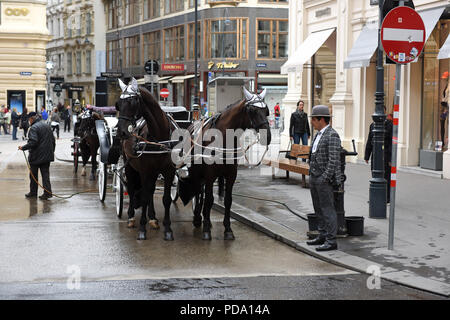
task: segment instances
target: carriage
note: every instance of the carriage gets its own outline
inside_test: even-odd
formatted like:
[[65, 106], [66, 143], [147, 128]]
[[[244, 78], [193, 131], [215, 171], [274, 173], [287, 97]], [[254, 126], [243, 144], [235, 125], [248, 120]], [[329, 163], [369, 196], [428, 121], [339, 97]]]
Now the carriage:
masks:
[[[108, 187], [108, 177], [112, 177], [112, 182], [111, 187], [115, 195], [116, 213], [119, 219], [122, 217], [125, 190], [124, 186], [126, 182], [125, 176], [123, 172], [125, 164], [122, 155], [118, 155], [118, 160], [111, 156], [110, 151], [115, 141], [117, 130], [116, 126], [118, 122], [117, 117], [105, 117], [105, 120], [96, 120], [96, 128], [100, 143], [100, 153], [98, 171], [98, 189], [100, 201], [104, 202], [106, 195], [106, 191]], [[188, 111], [185, 107], [162, 107], [163, 111], [171, 117], [179, 128], [187, 128], [192, 122], [192, 112]], [[171, 193], [172, 202], [175, 202], [178, 198], [178, 189], [179, 171], [184, 171], [186, 168], [181, 168], [177, 173], [173, 182]], [[148, 151], [137, 151], [137, 154], [143, 154]]]

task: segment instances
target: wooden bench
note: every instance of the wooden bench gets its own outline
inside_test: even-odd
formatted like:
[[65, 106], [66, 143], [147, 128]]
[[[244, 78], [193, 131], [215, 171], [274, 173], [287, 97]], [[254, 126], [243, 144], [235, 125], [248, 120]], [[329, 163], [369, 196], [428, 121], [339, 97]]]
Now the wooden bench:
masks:
[[294, 172], [302, 175], [302, 186], [306, 188], [306, 175], [309, 175], [309, 165], [307, 162], [303, 162], [301, 159], [309, 159], [310, 146], [306, 146], [297, 144], [293, 144], [290, 151], [280, 151], [279, 154], [290, 152], [288, 158], [280, 158], [275, 160], [269, 159], [265, 159], [262, 163], [272, 167], [272, 178], [275, 178], [275, 167], [286, 171], [286, 178], [289, 178], [289, 172]]

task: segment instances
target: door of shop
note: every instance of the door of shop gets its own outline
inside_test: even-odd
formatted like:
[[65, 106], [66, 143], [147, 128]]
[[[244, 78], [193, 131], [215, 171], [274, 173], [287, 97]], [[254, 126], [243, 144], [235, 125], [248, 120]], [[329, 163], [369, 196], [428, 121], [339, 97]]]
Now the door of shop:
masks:
[[24, 108], [26, 105], [26, 95], [25, 91], [20, 90], [14, 91], [16, 90], [8, 90], [7, 93], [7, 103], [10, 107], [10, 109], [16, 108], [18, 113], [22, 113]]

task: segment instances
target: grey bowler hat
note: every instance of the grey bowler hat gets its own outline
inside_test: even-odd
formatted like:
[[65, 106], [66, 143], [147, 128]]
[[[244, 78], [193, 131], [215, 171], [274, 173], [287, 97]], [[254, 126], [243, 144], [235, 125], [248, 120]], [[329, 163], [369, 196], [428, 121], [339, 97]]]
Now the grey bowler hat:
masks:
[[318, 105], [313, 107], [311, 115], [308, 117], [331, 117], [328, 106], [324, 105]]

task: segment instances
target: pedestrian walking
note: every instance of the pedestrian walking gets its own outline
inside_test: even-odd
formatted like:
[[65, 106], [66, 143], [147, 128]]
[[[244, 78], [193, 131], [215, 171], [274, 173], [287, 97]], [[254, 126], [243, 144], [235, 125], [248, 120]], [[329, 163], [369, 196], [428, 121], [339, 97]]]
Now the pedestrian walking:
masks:
[[278, 129], [279, 127], [279, 121], [281, 114], [280, 105], [279, 107], [279, 102], [277, 102], [274, 108], [275, 127], [275, 129]]
[[57, 139], [59, 139], [60, 121], [59, 112], [58, 114], [58, 110], [55, 106], [51, 115], [51, 122], [52, 132], [55, 132], [55, 129], [57, 134]]
[[8, 105], [5, 109], [6, 126], [9, 133], [11, 133], [11, 111]]
[[[384, 131], [385, 129], [384, 138], [384, 177], [387, 182], [386, 185], [387, 186], [386, 191], [386, 199], [387, 203], [390, 203], [390, 195], [391, 173], [391, 167], [392, 147], [393, 125], [392, 121], [387, 117], [384, 123]], [[370, 158], [371, 161], [371, 170], [373, 170], [373, 140], [374, 122], [372, 122], [369, 128], [368, 138], [366, 143], [364, 159], [367, 164]], [[386, 111], [386, 107], [384, 107], [385, 113]]]
[[293, 139], [294, 144], [300, 144], [300, 139], [303, 145], [308, 145], [308, 139], [310, 138], [311, 134], [307, 113], [304, 112], [304, 103], [301, 99], [297, 104], [297, 110], [291, 114], [290, 125], [290, 137], [292, 141]]
[[314, 139], [310, 154], [310, 189], [314, 210], [318, 220], [318, 228], [319, 234], [315, 239], [306, 242], [309, 245], [319, 245], [315, 251], [328, 251], [337, 249], [337, 216], [334, 204], [334, 197], [333, 190], [342, 184], [343, 176], [341, 169], [340, 157], [341, 141], [339, 135], [330, 125], [331, 116], [328, 107], [324, 105], [317, 105], [312, 109], [311, 122], [314, 128], [319, 131], [316, 135]]
[[26, 107], [25, 108], [24, 106], [23, 111], [20, 117], [20, 124], [19, 126], [22, 130], [23, 128], [23, 133], [22, 140], [26, 140], [29, 127], [28, 116], [28, 111]]
[[70, 126], [72, 119], [72, 111], [70, 106], [68, 104], [63, 111], [64, 127], [64, 131], [65, 133], [67, 128], [67, 132], [70, 132]]
[[41, 109], [41, 118], [45, 121], [49, 120], [48, 119], [48, 114], [44, 106], [42, 106]]
[[17, 108], [14, 107], [12, 110], [11, 119], [11, 123], [13, 128], [12, 131], [12, 140], [18, 140], [17, 135], [17, 130], [20, 123], [20, 117], [17, 112]]
[[52, 197], [52, 192], [50, 180], [50, 162], [54, 161], [55, 140], [50, 126], [43, 121], [35, 112], [30, 112], [29, 117], [30, 131], [28, 135], [28, 143], [23, 146], [19, 146], [19, 150], [29, 150], [28, 160], [30, 165], [30, 192], [25, 195], [26, 198], [36, 198], [38, 189], [38, 171], [40, 171], [43, 183], [44, 193], [39, 198], [43, 200], [46, 200]]
[[6, 109], [3, 104], [0, 110], [0, 136], [1, 134], [2, 127], [5, 135], [9, 134], [7, 128], [7, 124]]

